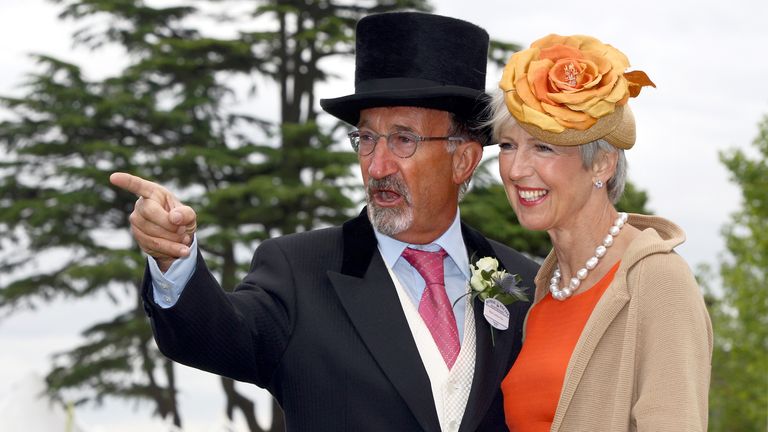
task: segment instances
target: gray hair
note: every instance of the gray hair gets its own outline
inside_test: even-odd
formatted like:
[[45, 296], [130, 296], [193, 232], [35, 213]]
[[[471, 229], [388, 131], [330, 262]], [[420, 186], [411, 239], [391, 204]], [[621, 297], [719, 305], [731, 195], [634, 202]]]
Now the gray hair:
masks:
[[618, 152], [618, 156], [614, 174], [607, 182], [606, 187], [608, 197], [612, 203], [616, 204], [621, 197], [625, 188], [628, 169], [624, 149], [618, 149], [603, 139], [599, 139], [579, 146], [582, 160], [582, 164], [585, 169], [590, 169], [598, 156], [604, 153]]
[[[582, 145], [579, 144], [583, 168], [590, 170], [598, 156], [604, 153], [618, 152], [618, 156], [614, 174], [607, 182], [606, 189], [609, 199], [612, 203], [616, 204], [622, 195], [625, 188], [628, 170], [628, 166], [624, 150], [615, 147], [603, 139], [599, 139]], [[517, 123], [507, 108], [502, 91], [496, 91], [492, 96], [491, 102], [489, 106], [488, 120], [484, 126], [491, 128], [493, 142], [499, 143], [501, 136], [501, 132], [503, 128]]]

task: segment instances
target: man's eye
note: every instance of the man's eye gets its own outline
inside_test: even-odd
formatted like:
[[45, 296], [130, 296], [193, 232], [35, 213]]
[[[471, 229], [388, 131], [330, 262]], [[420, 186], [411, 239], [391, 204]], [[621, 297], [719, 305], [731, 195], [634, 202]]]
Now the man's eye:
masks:
[[375, 135], [371, 133], [365, 132], [361, 132], [359, 135], [360, 141], [363, 142], [370, 143], [375, 141], [376, 139]]
[[405, 133], [399, 133], [395, 134], [395, 136], [396, 140], [401, 144], [412, 144], [416, 142], [416, 138], [414, 135]]

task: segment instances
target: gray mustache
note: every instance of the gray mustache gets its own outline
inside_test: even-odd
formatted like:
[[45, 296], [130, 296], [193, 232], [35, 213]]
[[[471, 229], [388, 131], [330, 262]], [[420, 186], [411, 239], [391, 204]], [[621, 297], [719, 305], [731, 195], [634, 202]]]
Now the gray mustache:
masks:
[[397, 193], [402, 196], [407, 204], [411, 204], [411, 197], [407, 186], [403, 180], [399, 177], [394, 175], [390, 175], [380, 179], [370, 178], [367, 185], [366, 193], [370, 201], [374, 190], [382, 190], [380, 189], [390, 190]]

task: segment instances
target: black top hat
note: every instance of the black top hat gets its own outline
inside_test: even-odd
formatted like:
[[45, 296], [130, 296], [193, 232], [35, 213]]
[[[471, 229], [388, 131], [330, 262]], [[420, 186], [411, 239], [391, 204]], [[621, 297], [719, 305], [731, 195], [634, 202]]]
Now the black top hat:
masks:
[[484, 92], [489, 38], [484, 29], [465, 21], [432, 14], [408, 12], [378, 14], [365, 17], [358, 22], [356, 32], [356, 54], [355, 93], [344, 97], [320, 100], [320, 104], [326, 112], [353, 125], [358, 123], [360, 109], [387, 106], [409, 106], [438, 109], [454, 113], [467, 120], [479, 119], [488, 104], [489, 96]]

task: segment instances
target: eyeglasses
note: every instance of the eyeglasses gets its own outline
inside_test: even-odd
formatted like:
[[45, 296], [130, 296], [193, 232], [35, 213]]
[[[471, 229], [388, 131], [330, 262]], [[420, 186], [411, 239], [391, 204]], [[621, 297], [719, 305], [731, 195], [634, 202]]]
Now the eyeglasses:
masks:
[[386, 138], [387, 146], [395, 155], [401, 158], [408, 158], [412, 156], [417, 149], [419, 141], [437, 141], [441, 140], [456, 141], [462, 142], [465, 138], [448, 136], [444, 137], [423, 137], [407, 131], [397, 131], [387, 134], [379, 134], [366, 130], [356, 130], [348, 134], [353, 149], [361, 156], [367, 156], [373, 152], [380, 138]]

